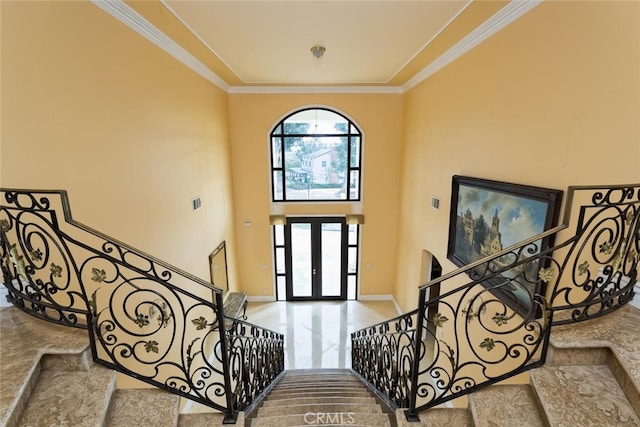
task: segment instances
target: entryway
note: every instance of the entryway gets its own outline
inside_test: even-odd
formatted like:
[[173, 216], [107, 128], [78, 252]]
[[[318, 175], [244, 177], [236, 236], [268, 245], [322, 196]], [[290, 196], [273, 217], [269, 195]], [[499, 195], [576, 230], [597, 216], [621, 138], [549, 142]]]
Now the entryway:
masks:
[[399, 316], [396, 306], [391, 299], [381, 301], [344, 301], [254, 302], [248, 302], [247, 313], [250, 322], [283, 334], [285, 338], [285, 369], [342, 369], [351, 367], [351, 333], [366, 327]]
[[345, 217], [287, 217], [285, 225], [274, 226], [274, 243], [278, 300], [295, 301], [310, 301], [355, 299], [358, 268], [358, 225], [347, 224]]

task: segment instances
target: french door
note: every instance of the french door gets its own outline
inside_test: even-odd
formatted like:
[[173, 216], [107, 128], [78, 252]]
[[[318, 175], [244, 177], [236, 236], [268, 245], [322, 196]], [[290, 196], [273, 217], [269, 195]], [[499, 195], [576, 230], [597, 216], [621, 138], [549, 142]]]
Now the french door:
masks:
[[301, 300], [345, 300], [347, 295], [348, 228], [343, 217], [304, 218], [300, 217], [287, 217], [287, 223], [284, 227], [284, 242], [286, 294], [286, 299], [290, 301]]

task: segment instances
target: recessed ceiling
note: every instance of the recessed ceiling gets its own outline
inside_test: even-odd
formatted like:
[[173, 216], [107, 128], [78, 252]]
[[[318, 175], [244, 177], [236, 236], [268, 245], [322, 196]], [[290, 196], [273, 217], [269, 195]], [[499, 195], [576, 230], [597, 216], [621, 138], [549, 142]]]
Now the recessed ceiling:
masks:
[[[255, 91], [261, 88], [343, 90], [377, 90], [404, 91], [428, 77], [538, 5], [542, 0], [502, 0], [482, 1], [460, 0], [390, 0], [376, 1], [362, 0], [348, 1], [326, 0], [251, 1], [185, 0], [91, 0], [97, 5], [213, 83], [228, 91]], [[327, 49], [322, 57], [315, 58], [310, 49], [319, 44]]]
[[[388, 82], [401, 70], [458, 14], [467, 6], [468, 1], [451, 0], [447, 1], [191, 1], [165, 0], [165, 4], [246, 84], [327, 84], [338, 85], [383, 84]], [[327, 50], [322, 58], [316, 59], [309, 50], [316, 45], [324, 46]]]

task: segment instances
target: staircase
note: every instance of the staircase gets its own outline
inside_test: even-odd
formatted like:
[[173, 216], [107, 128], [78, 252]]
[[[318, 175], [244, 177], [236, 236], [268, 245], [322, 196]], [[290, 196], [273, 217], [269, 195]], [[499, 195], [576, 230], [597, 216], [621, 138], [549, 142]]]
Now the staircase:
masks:
[[[408, 423], [401, 408], [394, 414], [348, 370], [289, 370], [260, 404], [247, 415], [241, 413], [235, 425], [248, 427], [310, 425], [411, 426], [444, 425], [453, 427], [472, 426], [482, 427], [539, 426], [640, 426], [640, 309], [627, 305], [616, 312], [595, 320], [555, 328], [546, 365], [529, 372], [531, 383], [497, 385], [476, 391], [468, 397], [468, 404], [461, 408], [438, 407], [422, 412], [418, 423]], [[179, 414], [179, 398], [159, 389], [116, 389], [115, 372], [93, 364], [84, 331], [48, 323], [30, 316], [15, 308], [0, 308], [1, 396], [0, 426], [168, 426], [193, 427], [223, 425], [222, 413]]]
[[[574, 236], [551, 248], [542, 243], [569, 228], [568, 222], [419, 286], [418, 309], [351, 333], [352, 371], [284, 371], [284, 335], [237, 319], [226, 323], [221, 289], [72, 220], [66, 192], [3, 191], [5, 205], [0, 205], [0, 229], [3, 279], [14, 307], [0, 309], [0, 426], [208, 426], [229, 423], [254, 426], [322, 425], [581, 426], [640, 426], [640, 312], [630, 304], [640, 265], [640, 183], [632, 186], [571, 187], [571, 200], [581, 192], [591, 193], [589, 202], [580, 206]], [[117, 390], [115, 370], [158, 388]], [[181, 414], [178, 395], [206, 406], [209, 413]], [[185, 291], [194, 288], [214, 295], [214, 302]], [[68, 233], [59, 229], [59, 218], [64, 218]], [[395, 417], [379, 398], [395, 409]]]
[[264, 401], [247, 420], [247, 426], [253, 427], [274, 426], [327, 425], [358, 425], [372, 427], [383, 427], [392, 426], [388, 408], [387, 413], [367, 387], [348, 370], [317, 369], [319, 370], [297, 370], [287, 371], [283, 379], [277, 384]]

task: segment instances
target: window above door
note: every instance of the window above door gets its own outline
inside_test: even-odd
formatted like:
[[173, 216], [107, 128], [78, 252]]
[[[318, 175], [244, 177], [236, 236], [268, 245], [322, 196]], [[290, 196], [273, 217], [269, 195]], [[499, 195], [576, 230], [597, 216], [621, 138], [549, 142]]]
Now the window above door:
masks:
[[361, 156], [362, 136], [360, 131], [351, 120], [336, 112], [325, 108], [308, 108], [292, 113], [276, 125], [270, 135], [272, 184], [271, 189], [273, 202], [320, 201], [359, 201], [361, 197]]

